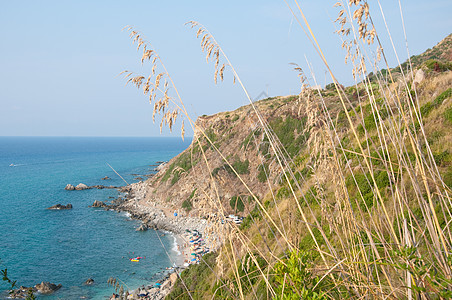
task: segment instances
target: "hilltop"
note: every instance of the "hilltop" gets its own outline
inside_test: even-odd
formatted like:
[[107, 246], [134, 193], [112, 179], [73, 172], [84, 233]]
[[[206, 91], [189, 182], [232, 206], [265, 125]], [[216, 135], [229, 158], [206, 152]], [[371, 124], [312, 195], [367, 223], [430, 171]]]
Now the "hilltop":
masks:
[[[261, 299], [300, 293], [311, 299], [360, 297], [365, 294], [375, 297], [394, 294], [398, 297], [407, 297], [407, 289], [394, 289], [405, 284], [404, 277], [408, 268], [413, 286], [434, 295], [447, 295], [448, 266], [438, 258], [451, 243], [447, 225], [451, 218], [450, 196], [452, 185], [452, 107], [451, 34], [436, 46], [422, 54], [411, 58], [414, 68], [410, 76], [397, 75], [393, 82], [382, 73], [349, 88], [333, 84], [322, 90], [304, 88], [301, 94], [269, 98], [241, 107], [236, 110], [197, 118], [192, 145], [172, 159], [153, 177], [144, 182], [140, 205], [162, 207], [183, 217], [207, 219], [211, 225], [210, 232], [218, 237], [217, 252], [206, 255], [200, 265], [193, 265], [181, 275], [168, 299], [188, 299], [186, 288], [195, 300], [209, 297], [232, 298], [237, 297]], [[240, 225], [226, 220], [230, 213], [244, 218]], [[400, 72], [400, 67], [389, 70], [395, 73]]]

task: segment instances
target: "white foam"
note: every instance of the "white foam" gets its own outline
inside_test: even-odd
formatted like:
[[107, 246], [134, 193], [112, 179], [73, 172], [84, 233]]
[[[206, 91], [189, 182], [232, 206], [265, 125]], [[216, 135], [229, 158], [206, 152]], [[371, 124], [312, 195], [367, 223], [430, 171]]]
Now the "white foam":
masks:
[[173, 240], [173, 245], [172, 250], [178, 254], [176, 255], [181, 255], [181, 253], [178, 248], [178, 245], [176, 236], [173, 234], [172, 234], [174, 241]]

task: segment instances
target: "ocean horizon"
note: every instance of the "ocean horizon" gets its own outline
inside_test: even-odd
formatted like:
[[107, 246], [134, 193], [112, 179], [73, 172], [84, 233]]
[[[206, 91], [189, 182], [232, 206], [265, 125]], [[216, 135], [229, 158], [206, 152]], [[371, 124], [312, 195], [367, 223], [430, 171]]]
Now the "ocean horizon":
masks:
[[[116, 189], [94, 189], [79, 191], [67, 191], [63, 188], [68, 184], [104, 185], [124, 186], [125, 182], [111, 169], [110, 164], [129, 184], [148, 178], [144, 175], [153, 173], [157, 162], [170, 160], [189, 146], [191, 139], [166, 137], [16, 137], [2, 136], [0, 140], [0, 224], [3, 232], [0, 238], [0, 251], [1, 269], [8, 268], [8, 275], [20, 285], [31, 286], [46, 281], [63, 285], [61, 289], [49, 296], [37, 295], [39, 299], [106, 299], [114, 292], [114, 288], [107, 285], [108, 278], [113, 277], [123, 282], [125, 290], [149, 284], [160, 278], [172, 262], [165, 251], [175, 256], [174, 237], [170, 234], [152, 230], [141, 232], [134, 230], [141, 224], [124, 213], [88, 207], [96, 200], [109, 202], [121, 195]], [[72, 210], [47, 210], [52, 204], [73, 205]], [[0, 299], [6, 298], [8, 285], [2, 281]], [[94, 279], [94, 285], [85, 287], [84, 282], [89, 278]], [[137, 256], [146, 257], [138, 262], [132, 262], [128, 259]], [[111, 179], [102, 180], [106, 176]]]

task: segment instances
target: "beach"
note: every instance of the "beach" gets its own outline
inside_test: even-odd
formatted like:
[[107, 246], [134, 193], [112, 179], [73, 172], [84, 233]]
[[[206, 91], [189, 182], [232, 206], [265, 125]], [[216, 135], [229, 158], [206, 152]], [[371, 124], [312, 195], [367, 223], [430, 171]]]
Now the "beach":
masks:
[[[202, 218], [185, 216], [174, 212], [168, 207], [156, 202], [150, 200], [147, 196], [148, 187], [146, 181], [131, 184], [121, 189], [124, 199], [121, 204], [115, 206], [114, 210], [127, 212], [132, 219], [140, 220], [143, 224], [136, 230], [159, 230], [171, 235], [174, 237], [174, 243], [171, 249], [164, 249], [173, 266], [162, 273], [162, 278], [154, 282], [150, 282], [147, 286], [143, 286], [135, 290], [129, 291], [129, 295], [127, 299], [162, 299], [168, 294], [175, 283], [180, 273], [191, 264], [199, 262], [201, 256], [213, 250], [209, 247], [216, 238], [208, 237], [206, 242], [207, 230], [210, 225], [208, 220]], [[118, 299], [114, 294], [109, 299]]]

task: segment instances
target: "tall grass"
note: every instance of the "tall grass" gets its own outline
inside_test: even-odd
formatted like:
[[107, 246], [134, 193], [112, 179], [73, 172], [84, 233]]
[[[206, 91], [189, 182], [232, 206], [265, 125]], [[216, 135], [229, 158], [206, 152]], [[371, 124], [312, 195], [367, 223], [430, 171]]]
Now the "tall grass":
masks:
[[[150, 60], [152, 72], [148, 77], [127, 75], [130, 81], [143, 90], [154, 105], [154, 112], [164, 112], [163, 119], [171, 128], [178, 117], [183, 116], [196, 133], [193, 144], [199, 147], [203, 163], [210, 180], [211, 192], [205, 192], [201, 210], [218, 212], [211, 229], [221, 238], [216, 263], [208, 286], [201, 291], [187, 289], [169, 297], [200, 299], [209, 296], [215, 298], [273, 298], [278, 299], [383, 298], [432, 299], [452, 297], [451, 214], [451, 190], [444, 182], [426, 133], [420, 102], [420, 92], [409, 74], [410, 66], [396, 75], [389, 67], [387, 55], [372, 21], [370, 5], [365, 1], [355, 0], [337, 3], [339, 11], [337, 22], [348, 62], [353, 65], [354, 86], [345, 88], [337, 80], [298, 1], [285, 2], [299, 25], [307, 35], [328, 71], [333, 84], [330, 90], [312, 89], [302, 68], [295, 66], [302, 83], [302, 91], [293, 103], [298, 106], [298, 115], [303, 117], [302, 133], [309, 137], [297, 151], [287, 149], [281, 141], [280, 129], [274, 128], [250, 97], [239, 75], [213, 36], [205, 27], [195, 22], [188, 23], [194, 30], [208, 61], [214, 61], [214, 81], [223, 80], [225, 72], [231, 72], [249, 100], [256, 126], [262, 130], [261, 139], [251, 133], [249, 143], [255, 143], [256, 150], [266, 142], [271, 163], [262, 160], [259, 179], [268, 185], [267, 202], [259, 198], [248, 183], [245, 173], [236, 169], [237, 165], [222, 153], [206, 131], [189, 117], [174, 85], [160, 58], [141, 37], [139, 33], [131, 29], [131, 36], [143, 52], [142, 62]], [[216, 182], [216, 176], [202, 142], [206, 141], [247, 190], [249, 202], [244, 203], [248, 221], [246, 227], [222, 222], [227, 214], [229, 202], [222, 201]], [[174, 87], [175, 97], [168, 96], [169, 85]], [[383, 72], [377, 67], [384, 64], [389, 72]], [[450, 85], [450, 72], [443, 76]], [[376, 75], [371, 79], [367, 74], [370, 70]], [[315, 79], [314, 71], [308, 73]], [[159, 74], [156, 68], [164, 68]]]

